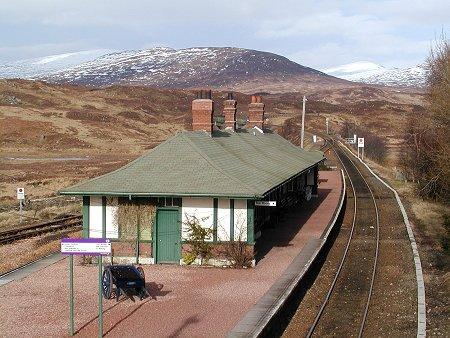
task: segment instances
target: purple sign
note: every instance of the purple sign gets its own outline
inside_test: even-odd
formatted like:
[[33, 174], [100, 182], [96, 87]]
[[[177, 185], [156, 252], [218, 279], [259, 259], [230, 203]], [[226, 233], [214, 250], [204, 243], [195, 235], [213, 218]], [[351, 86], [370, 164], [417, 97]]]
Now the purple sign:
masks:
[[61, 241], [61, 253], [65, 254], [76, 255], [111, 255], [111, 243], [109, 239], [99, 238], [63, 238]]

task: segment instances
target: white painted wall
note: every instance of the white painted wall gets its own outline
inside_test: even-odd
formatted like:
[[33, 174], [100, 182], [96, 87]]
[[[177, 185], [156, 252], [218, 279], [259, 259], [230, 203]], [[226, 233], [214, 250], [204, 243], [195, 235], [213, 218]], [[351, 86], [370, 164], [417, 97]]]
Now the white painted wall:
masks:
[[119, 236], [117, 220], [116, 221], [115, 215], [118, 209], [118, 199], [115, 197], [109, 197], [111, 198], [107, 198], [106, 211], [106, 237], [109, 238], [117, 239]]
[[[182, 235], [183, 239], [188, 239], [187, 228], [184, 224], [187, 219], [186, 215], [195, 215], [199, 220], [205, 218], [202, 222], [203, 227], [213, 229], [214, 211], [213, 198], [182, 198], [182, 219], [183, 223], [182, 228]], [[217, 222], [217, 239], [220, 241], [230, 241], [230, 217], [231, 219], [230, 203], [230, 199], [218, 199]], [[234, 240], [239, 240], [239, 234], [241, 234], [240, 238], [243, 242], [247, 240], [247, 200], [236, 199], [234, 202]]]
[[[102, 205], [102, 197], [96, 196], [90, 196], [89, 219], [89, 237], [94, 238], [102, 238], [102, 224], [103, 220]], [[118, 228], [114, 215], [116, 213], [118, 206], [118, 202], [117, 198], [107, 198], [106, 211], [106, 238], [118, 238]]]
[[247, 200], [243, 200], [235, 199], [234, 202], [234, 240], [238, 240], [245, 241], [247, 240]]
[[230, 241], [230, 236], [230, 200], [228, 199], [218, 199], [217, 225], [217, 239], [220, 241]]
[[182, 239], [188, 239], [187, 230], [185, 223], [187, 219], [187, 215], [190, 216], [194, 215], [199, 219], [201, 223], [204, 228], [213, 228], [213, 220], [214, 216], [213, 199], [211, 198], [192, 198], [188, 197], [186, 198], [182, 198]]
[[89, 237], [94, 238], [102, 238], [102, 197], [96, 196], [90, 196], [89, 219]]

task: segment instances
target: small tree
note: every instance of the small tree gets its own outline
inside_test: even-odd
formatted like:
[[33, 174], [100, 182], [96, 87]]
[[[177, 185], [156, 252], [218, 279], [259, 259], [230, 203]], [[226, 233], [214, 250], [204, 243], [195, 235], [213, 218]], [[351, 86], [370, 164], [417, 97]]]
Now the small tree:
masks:
[[213, 232], [212, 228], [207, 228], [202, 226], [202, 222], [203, 222], [210, 217], [205, 217], [200, 219], [193, 215], [184, 214], [186, 219], [183, 223], [187, 229], [188, 241], [187, 241], [190, 246], [190, 250], [185, 254], [183, 258], [184, 262], [188, 265], [193, 263], [196, 258], [200, 258], [200, 264], [203, 264], [204, 260], [208, 261], [212, 256], [212, 243], [210, 242]]
[[427, 73], [427, 112], [418, 116], [411, 112], [406, 128], [402, 153], [406, 155], [400, 158], [400, 164], [413, 180], [417, 183], [418, 191], [421, 196], [446, 201], [450, 200], [450, 168], [448, 164], [450, 160], [450, 134], [449, 130], [450, 120], [450, 71], [450, 45], [448, 40], [444, 35], [435, 44], [431, 50], [430, 55], [426, 63]]
[[236, 232], [234, 238], [230, 238], [228, 235], [228, 240], [224, 243], [222, 251], [222, 255], [230, 262], [233, 268], [246, 268], [251, 266], [253, 258], [253, 253], [249, 251], [247, 243], [245, 239], [247, 230], [247, 222], [246, 217], [244, 217], [243, 213], [239, 213], [236, 219], [237, 228], [235, 227]]

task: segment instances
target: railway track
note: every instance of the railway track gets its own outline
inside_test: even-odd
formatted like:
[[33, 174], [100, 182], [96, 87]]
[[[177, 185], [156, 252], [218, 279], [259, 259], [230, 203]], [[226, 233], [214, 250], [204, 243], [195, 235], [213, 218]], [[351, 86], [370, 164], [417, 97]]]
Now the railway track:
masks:
[[4, 244], [13, 242], [22, 239], [32, 237], [43, 234], [47, 233], [66, 229], [70, 228], [74, 228], [81, 227], [82, 223], [82, 216], [72, 216], [53, 221], [40, 223], [29, 226], [19, 228], [0, 232], [0, 244]]
[[361, 337], [363, 334], [367, 316], [369, 312], [374, 284], [376, 275], [379, 250], [379, 213], [376, 200], [371, 188], [363, 175], [347, 154], [339, 148], [333, 148], [346, 173], [354, 196], [353, 217], [349, 237], [336, 273], [323, 302], [308, 332], [307, 337], [315, 335], [319, 336], [331, 332], [340, 336], [356, 336]]
[[330, 148], [331, 146], [330, 141], [326, 138], [324, 138], [324, 142], [322, 146], [320, 146], [319, 150], [324, 152]]

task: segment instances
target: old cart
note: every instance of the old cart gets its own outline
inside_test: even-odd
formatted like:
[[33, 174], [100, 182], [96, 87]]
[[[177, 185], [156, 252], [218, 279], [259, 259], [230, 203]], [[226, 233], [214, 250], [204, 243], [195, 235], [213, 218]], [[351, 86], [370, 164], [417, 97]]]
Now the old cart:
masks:
[[125, 265], [111, 265], [104, 268], [102, 279], [102, 291], [104, 298], [109, 299], [116, 298], [117, 302], [122, 294], [123, 295], [135, 301], [133, 296], [139, 296], [140, 300], [150, 295], [149, 294], [145, 287], [145, 275], [141, 266]]

